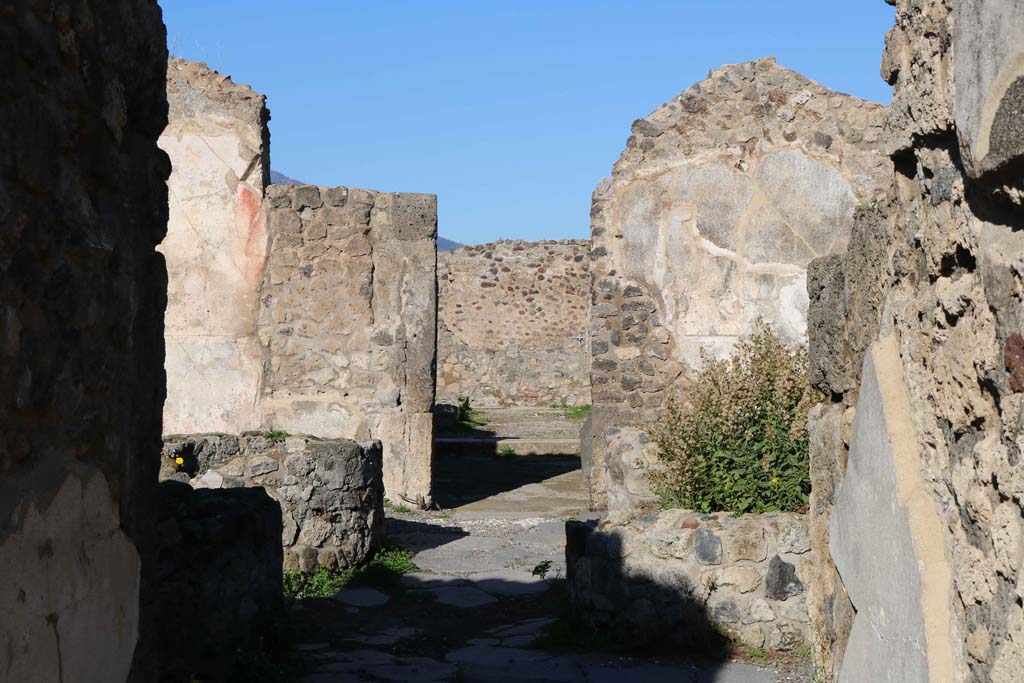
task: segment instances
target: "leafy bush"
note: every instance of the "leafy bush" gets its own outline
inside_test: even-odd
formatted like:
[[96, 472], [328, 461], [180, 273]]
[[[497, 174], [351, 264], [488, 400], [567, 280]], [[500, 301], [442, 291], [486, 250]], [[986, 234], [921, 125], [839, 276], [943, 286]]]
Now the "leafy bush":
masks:
[[816, 398], [808, 382], [808, 355], [804, 348], [788, 348], [765, 323], [759, 321], [753, 334], [739, 341], [731, 358], [724, 360], [703, 359], [703, 368], [688, 391], [686, 404], [671, 400], [665, 418], [654, 431], [664, 469], [651, 475], [653, 485], [664, 506], [691, 509], [703, 512], [743, 512], [793, 511], [805, 509], [810, 491], [807, 415]]
[[390, 590], [399, 587], [402, 574], [418, 571], [418, 567], [412, 561], [413, 552], [392, 546], [380, 550], [366, 565], [341, 571], [320, 567], [314, 572], [304, 572], [300, 570], [291, 570], [284, 572], [283, 591], [285, 596], [297, 599], [330, 597], [344, 588], [372, 587]]

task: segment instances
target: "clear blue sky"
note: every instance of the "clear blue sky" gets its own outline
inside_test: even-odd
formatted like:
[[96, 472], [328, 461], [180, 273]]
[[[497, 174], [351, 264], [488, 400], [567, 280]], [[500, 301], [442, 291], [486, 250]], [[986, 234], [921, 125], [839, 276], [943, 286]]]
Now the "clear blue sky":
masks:
[[161, 0], [173, 54], [202, 61], [267, 95], [272, 115], [272, 168], [310, 183], [439, 194], [440, 234], [458, 242], [477, 243], [498, 239], [582, 238], [588, 236], [590, 195], [598, 180], [608, 174], [628, 138], [631, 123], [706, 76], [707, 69], [768, 55], [828, 87], [887, 104], [891, 91], [878, 74], [884, 35], [893, 23], [893, 9], [881, 0], [842, 2], [835, 0], [521, 0], [515, 1], [455, 0]]

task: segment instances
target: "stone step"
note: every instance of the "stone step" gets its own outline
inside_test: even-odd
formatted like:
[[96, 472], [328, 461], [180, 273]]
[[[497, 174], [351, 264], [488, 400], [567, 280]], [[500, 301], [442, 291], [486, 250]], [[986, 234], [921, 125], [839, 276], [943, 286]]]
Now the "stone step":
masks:
[[439, 431], [436, 437], [453, 438], [476, 438], [487, 439], [502, 438], [526, 440], [578, 440], [580, 432], [579, 428], [567, 428], [557, 425], [518, 426], [508, 425], [501, 425], [497, 426], [485, 425], [472, 432], [447, 432]]
[[489, 422], [502, 424], [511, 423], [556, 422], [582, 422], [582, 420], [574, 420], [566, 418], [564, 410], [551, 408], [530, 408], [517, 407], [513, 408], [490, 408], [476, 409], [475, 413], [478, 418]]
[[434, 437], [434, 444], [447, 451], [500, 453], [503, 448], [512, 448], [517, 455], [579, 454], [580, 443], [578, 435], [574, 438], [545, 438], [506, 436], [484, 436], [451, 434]]

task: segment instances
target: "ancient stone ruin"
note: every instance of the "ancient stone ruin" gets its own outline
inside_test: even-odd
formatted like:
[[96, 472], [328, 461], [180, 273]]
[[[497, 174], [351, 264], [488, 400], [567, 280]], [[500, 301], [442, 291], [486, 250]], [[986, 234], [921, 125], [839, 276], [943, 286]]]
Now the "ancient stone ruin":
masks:
[[170, 196], [171, 216], [162, 250], [168, 261], [169, 289], [166, 321], [168, 397], [164, 412], [164, 434], [243, 433], [249, 431], [273, 431], [361, 441], [380, 440], [383, 445], [384, 484], [391, 498], [429, 504], [436, 321], [436, 196], [381, 193], [347, 187], [269, 186], [269, 116], [263, 96], [201, 65], [174, 58], [168, 66], [169, 124], [160, 140], [171, 159]]
[[[1024, 4], [1019, 0], [897, 0], [881, 68], [895, 95], [886, 107], [834, 92], [766, 59], [723, 67], [638, 122], [619, 161], [594, 194], [591, 242], [505, 242], [467, 247], [437, 258], [437, 197], [309, 185], [270, 185], [269, 113], [265, 97], [204, 66], [168, 57], [159, 6], [152, 0], [97, 3], [11, 0], [0, 5], [0, 213], [0, 427], [0, 681], [154, 682], [267, 678], [240, 667], [301, 660], [304, 680], [538, 680], [780, 680], [750, 660], [793, 662], [787, 680], [1011, 683], [1024, 678], [1024, 60]], [[660, 465], [651, 433], [672, 395], [684, 402], [706, 357], [723, 357], [762, 318], [792, 345], [809, 344], [810, 382], [822, 395], [810, 418], [811, 495], [807, 512], [744, 514], [658, 508], [648, 475]], [[446, 404], [464, 398], [495, 411], [526, 407], [533, 418], [595, 403], [581, 446], [583, 474], [541, 454], [486, 452], [449, 460], [451, 470], [480, 486], [453, 510], [432, 510], [435, 395]], [[313, 603], [282, 595], [283, 577], [351, 577], [388, 543], [406, 547], [415, 571], [391, 558], [385, 584], [345, 588]], [[609, 636], [612, 643], [712, 655], [704, 661], [566, 653], [566, 633]], [[562, 622], [551, 585], [565, 577], [569, 604]], [[288, 644], [283, 623], [301, 627], [300, 642]]]
[[810, 276], [812, 380], [833, 399], [818, 409], [812, 449], [812, 540], [820, 566], [812, 577], [816, 664], [822, 680], [856, 681], [873, 679], [1018, 681], [1024, 671], [1024, 612], [1021, 608], [1022, 474], [1019, 465], [1024, 439], [1024, 343], [1024, 211], [1021, 192], [1024, 61], [1024, 9], [1019, 2], [897, 3], [896, 25], [887, 36], [881, 71], [895, 91], [883, 125], [887, 152], [892, 160], [892, 183], [886, 195], [859, 208], [847, 252], [813, 262]]
[[547, 406], [553, 404], [577, 406], [590, 405], [589, 351], [585, 343], [589, 317], [589, 245], [581, 241], [547, 241], [537, 242], [506, 241], [466, 247], [438, 254], [438, 402], [455, 405], [461, 397], [478, 406]]
[[165, 69], [167, 54], [165, 32], [156, 3], [119, 0], [95, 5], [89, 13], [57, 11], [47, 3], [5, 2], [0, 13], [0, 55], [7, 66], [0, 78], [0, 225], [0, 309], [3, 319], [0, 418], [4, 433], [0, 464], [0, 676], [9, 681], [125, 681], [132, 670], [148, 670], [140, 640], [146, 636], [147, 617], [140, 609], [140, 589], [155, 567], [152, 506], [157, 480], [161, 408], [164, 394], [162, 310], [168, 279], [156, 248], [167, 226], [167, 160], [155, 143], [166, 122]]
[[621, 444], [621, 427], [657, 419], [671, 394], [685, 391], [689, 373], [700, 365], [702, 352], [720, 358], [760, 317], [790, 342], [803, 342], [807, 332], [806, 268], [812, 259], [847, 248], [856, 205], [872, 198], [886, 184], [887, 172], [882, 141], [883, 107], [835, 92], [765, 59], [721, 68], [632, 126], [633, 134], [612, 173], [595, 191], [592, 212], [592, 261], [593, 301], [591, 324], [594, 411], [591, 456], [586, 463], [595, 507], [630, 508], [647, 499], [643, 440]]

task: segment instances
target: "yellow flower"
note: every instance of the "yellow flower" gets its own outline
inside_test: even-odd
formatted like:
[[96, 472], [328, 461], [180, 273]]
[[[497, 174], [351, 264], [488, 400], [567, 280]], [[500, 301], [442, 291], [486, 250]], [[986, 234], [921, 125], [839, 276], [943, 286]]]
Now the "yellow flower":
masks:
[[183, 465], [184, 463], [184, 459], [180, 456], [175, 458], [175, 463], [178, 465]]
[[773, 477], [772, 482], [773, 485], [778, 485], [780, 481], [780, 479], [777, 475], [776, 477]]

